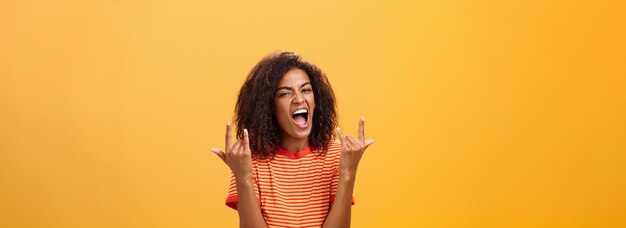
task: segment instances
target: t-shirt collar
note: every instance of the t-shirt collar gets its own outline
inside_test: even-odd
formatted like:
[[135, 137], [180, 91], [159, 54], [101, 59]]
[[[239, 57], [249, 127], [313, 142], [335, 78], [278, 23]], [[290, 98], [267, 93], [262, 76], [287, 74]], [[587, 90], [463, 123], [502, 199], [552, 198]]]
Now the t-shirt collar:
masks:
[[302, 150], [297, 152], [291, 152], [279, 147], [278, 146], [277, 153], [291, 159], [296, 159], [301, 158], [311, 153], [311, 150], [310, 145]]

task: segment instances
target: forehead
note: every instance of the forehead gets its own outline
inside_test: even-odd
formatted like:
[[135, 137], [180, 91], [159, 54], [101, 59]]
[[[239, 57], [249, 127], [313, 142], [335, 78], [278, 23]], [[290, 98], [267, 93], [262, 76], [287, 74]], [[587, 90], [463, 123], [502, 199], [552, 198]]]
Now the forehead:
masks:
[[285, 73], [285, 74], [278, 83], [278, 87], [288, 86], [289, 87], [298, 87], [303, 84], [307, 82], [311, 82], [306, 72], [298, 68], [294, 68]]

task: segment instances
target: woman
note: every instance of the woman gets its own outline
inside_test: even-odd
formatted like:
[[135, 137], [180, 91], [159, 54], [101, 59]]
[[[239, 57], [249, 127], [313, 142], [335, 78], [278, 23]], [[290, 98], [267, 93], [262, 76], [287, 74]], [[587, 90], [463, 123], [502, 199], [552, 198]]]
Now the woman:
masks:
[[336, 104], [334, 94], [325, 74], [314, 65], [302, 60], [298, 55], [290, 52], [282, 52], [265, 57], [252, 69], [240, 91], [235, 110], [236, 135], [238, 140], [232, 144], [231, 123], [226, 125], [226, 146], [224, 150], [212, 149], [232, 170], [229, 193], [225, 204], [238, 211], [241, 227], [350, 227], [351, 205], [354, 204], [353, 191], [358, 164], [366, 148], [375, 141], [364, 139], [364, 121], [362, 116], [359, 123], [358, 134], [356, 138], [349, 136], [344, 137], [340, 129], [336, 128], [340, 141], [335, 143], [333, 133], [337, 124], [336, 117]]

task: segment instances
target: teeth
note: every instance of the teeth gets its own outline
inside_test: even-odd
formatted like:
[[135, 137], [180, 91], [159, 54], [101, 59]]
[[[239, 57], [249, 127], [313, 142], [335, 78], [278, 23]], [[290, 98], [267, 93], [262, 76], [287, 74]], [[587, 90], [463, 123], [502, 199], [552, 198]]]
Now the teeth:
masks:
[[305, 109], [298, 109], [300, 110], [296, 110], [293, 114], [294, 115], [298, 114], [307, 113], [307, 110]]

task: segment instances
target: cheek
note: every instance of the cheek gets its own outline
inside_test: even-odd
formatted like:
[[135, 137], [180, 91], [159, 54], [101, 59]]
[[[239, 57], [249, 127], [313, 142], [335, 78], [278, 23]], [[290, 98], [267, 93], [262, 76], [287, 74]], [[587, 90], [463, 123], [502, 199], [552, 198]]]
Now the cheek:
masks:
[[309, 101], [309, 105], [312, 107], [315, 107], [315, 98], [313, 94], [312, 95], [311, 93], [310, 98], [306, 99]]
[[276, 104], [275, 113], [276, 117], [279, 121], [282, 120], [288, 119], [289, 116], [287, 116], [288, 110], [288, 106], [287, 106], [284, 104], [285, 102], [278, 101], [274, 104]]

